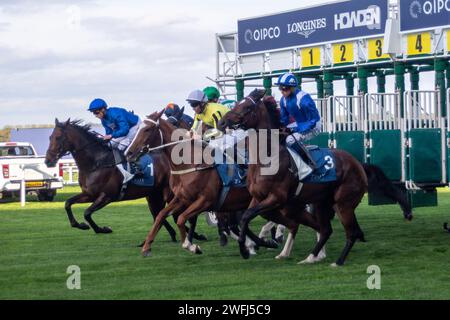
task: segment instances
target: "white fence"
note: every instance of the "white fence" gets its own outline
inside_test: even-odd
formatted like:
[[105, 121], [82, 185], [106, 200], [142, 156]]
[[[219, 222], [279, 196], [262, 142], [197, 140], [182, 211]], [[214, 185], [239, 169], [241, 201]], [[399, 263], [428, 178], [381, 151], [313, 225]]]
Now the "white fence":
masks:
[[[77, 166], [74, 160], [72, 159], [64, 159], [60, 160], [60, 164], [62, 164], [62, 169], [64, 174], [63, 179], [64, 177], [64, 185], [78, 185], [78, 175], [79, 171]], [[77, 174], [76, 178], [75, 174]]]

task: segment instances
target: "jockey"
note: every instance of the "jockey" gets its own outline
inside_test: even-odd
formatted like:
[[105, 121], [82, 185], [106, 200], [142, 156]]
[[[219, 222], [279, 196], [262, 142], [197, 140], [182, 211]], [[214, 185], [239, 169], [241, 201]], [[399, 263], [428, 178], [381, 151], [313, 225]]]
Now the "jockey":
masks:
[[218, 103], [225, 106], [230, 110], [231, 110], [235, 107], [236, 101], [227, 99], [220, 99], [220, 94], [219, 90], [215, 87], [207, 87], [203, 89], [204, 94], [208, 97], [208, 102], [211, 102]]
[[[303, 159], [312, 169], [316, 169], [316, 164], [309, 154], [303, 143], [313, 138], [319, 134], [321, 130], [321, 119], [315, 103], [309, 94], [297, 88], [298, 84], [296, 77], [291, 73], [285, 73], [279, 77], [276, 84], [279, 88], [283, 96], [280, 101], [281, 120], [281, 124], [289, 129], [291, 133], [286, 139], [286, 144], [298, 153]], [[294, 119], [294, 123], [289, 124], [290, 117]]]
[[[139, 117], [132, 112], [130, 112], [122, 108], [109, 108], [103, 99], [96, 99], [91, 102], [88, 110], [94, 114], [99, 120], [100, 118], [102, 124], [105, 129], [106, 135], [102, 138], [106, 141], [110, 141], [111, 146], [115, 149], [124, 152], [125, 150], [131, 143], [138, 130], [141, 121]], [[124, 177], [123, 184], [125, 184], [132, 179], [134, 175], [124, 169], [116, 158], [117, 167]]]
[[194, 121], [195, 120], [191, 117], [183, 113], [179, 119], [175, 117], [177, 117], [181, 111], [180, 107], [176, 104], [172, 103], [169, 103], [165, 108], [164, 114], [165, 114], [168, 119], [168, 121], [172, 123], [172, 124], [176, 124], [180, 119], [184, 120], [188, 125], [191, 128]]
[[[220, 149], [222, 153], [226, 153], [227, 155], [234, 154], [234, 145], [246, 138], [246, 133], [243, 129], [235, 130], [222, 136], [222, 134], [218, 129], [218, 123], [229, 110], [228, 108], [220, 104], [213, 102], [208, 102], [208, 98], [204, 92], [200, 90], [195, 90], [189, 94], [187, 100], [196, 113], [194, 122], [192, 129], [194, 132], [194, 137], [197, 137], [201, 135], [195, 133], [200, 131], [199, 125], [201, 121], [214, 129], [210, 136], [216, 138], [209, 142], [212, 147]], [[236, 155], [238, 164], [245, 165], [245, 150], [243, 151], [239, 149]], [[220, 154], [216, 153], [216, 163], [222, 161]]]
[[191, 92], [186, 100], [190, 104], [193, 109], [195, 113], [194, 123], [193, 124], [192, 129], [196, 131], [198, 128], [200, 121], [204, 123], [209, 126], [217, 129], [218, 123], [222, 118], [229, 110], [224, 106], [215, 102], [209, 102], [207, 96], [200, 90], [196, 90]]

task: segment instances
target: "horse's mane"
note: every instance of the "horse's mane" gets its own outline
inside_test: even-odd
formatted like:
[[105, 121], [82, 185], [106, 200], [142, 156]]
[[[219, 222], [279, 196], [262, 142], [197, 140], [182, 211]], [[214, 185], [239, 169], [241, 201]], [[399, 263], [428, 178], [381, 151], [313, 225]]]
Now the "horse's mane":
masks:
[[268, 112], [270, 119], [272, 123], [275, 128], [279, 128], [280, 126], [280, 112], [278, 108], [278, 105], [274, 97], [270, 96], [265, 96], [262, 101], [266, 108]]
[[68, 127], [69, 126], [75, 129], [89, 139], [102, 145], [107, 145], [107, 142], [100, 138], [96, 132], [92, 131], [92, 125], [90, 124], [84, 124], [82, 120], [78, 119], [74, 119], [76, 120], [70, 120], [67, 122], [63, 122], [56, 125], [64, 129]]
[[268, 112], [269, 117], [272, 124], [273, 128], [279, 128], [280, 126], [280, 113], [278, 108], [278, 104], [273, 96], [265, 96], [266, 92], [266, 90], [256, 89], [255, 90], [251, 92], [249, 96], [255, 101], [261, 101], [265, 107]]

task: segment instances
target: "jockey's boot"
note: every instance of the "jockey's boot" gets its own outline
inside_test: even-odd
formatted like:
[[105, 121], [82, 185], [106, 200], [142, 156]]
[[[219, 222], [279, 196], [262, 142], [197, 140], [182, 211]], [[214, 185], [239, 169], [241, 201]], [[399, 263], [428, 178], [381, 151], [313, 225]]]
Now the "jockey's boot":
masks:
[[299, 154], [302, 159], [312, 170], [316, 170], [317, 169], [317, 165], [313, 158], [311, 156], [308, 150], [307, 149], [301, 142], [297, 141], [292, 145], [290, 147]]
[[[116, 166], [122, 174], [124, 178], [123, 180], [123, 184], [125, 184], [131, 180], [133, 179], [134, 175], [129, 172], [126, 170], [124, 168], [122, 164], [121, 164], [116, 165]], [[130, 167], [129, 165], [128, 167]]]

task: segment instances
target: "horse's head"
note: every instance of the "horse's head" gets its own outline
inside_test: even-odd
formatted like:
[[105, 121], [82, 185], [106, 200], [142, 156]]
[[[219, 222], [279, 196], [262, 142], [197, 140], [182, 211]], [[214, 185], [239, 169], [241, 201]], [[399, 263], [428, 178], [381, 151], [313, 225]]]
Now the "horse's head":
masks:
[[266, 93], [266, 90], [255, 89], [252, 93], [241, 101], [242, 102], [237, 103], [235, 107], [225, 115], [219, 123], [219, 128], [223, 131], [228, 128], [239, 128], [246, 129], [257, 128], [260, 123], [261, 117], [260, 110], [260, 106], [263, 102], [263, 99]]
[[137, 160], [140, 156], [147, 152], [149, 148], [158, 146], [163, 144], [163, 140], [161, 132], [159, 127], [159, 123], [160, 119], [164, 113], [164, 109], [160, 112], [156, 112], [150, 115], [144, 120], [142, 122], [132, 142], [127, 149], [125, 153], [128, 161], [133, 162]]
[[50, 141], [48, 149], [46, 153], [45, 164], [49, 167], [55, 167], [59, 159], [71, 150], [72, 146], [70, 142], [68, 141], [66, 131], [67, 126], [71, 123], [69, 118], [66, 122], [59, 122], [58, 119], [55, 119], [55, 127], [50, 137]]

